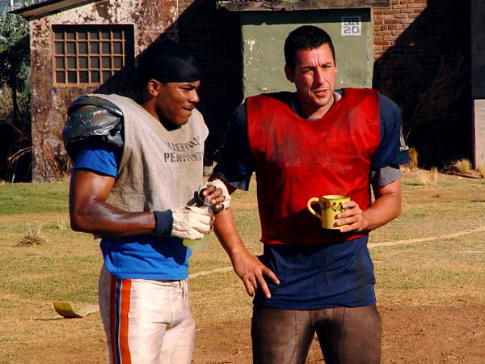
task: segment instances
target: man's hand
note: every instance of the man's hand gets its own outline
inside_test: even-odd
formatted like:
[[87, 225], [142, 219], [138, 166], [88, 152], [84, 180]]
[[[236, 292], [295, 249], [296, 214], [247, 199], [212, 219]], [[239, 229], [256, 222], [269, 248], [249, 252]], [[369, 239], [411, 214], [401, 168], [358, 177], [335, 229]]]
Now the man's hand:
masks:
[[348, 225], [340, 229], [341, 232], [346, 232], [355, 231], [359, 232], [363, 231], [367, 229], [368, 223], [363, 212], [357, 202], [353, 201], [346, 202], [342, 205], [345, 209], [345, 211], [338, 214], [337, 217], [339, 220], [335, 221], [337, 226]]
[[274, 273], [259, 260], [256, 256], [251, 254], [245, 249], [231, 255], [231, 260], [235, 271], [243, 283], [249, 296], [254, 296], [255, 292], [258, 288], [261, 289], [267, 298], [271, 297], [270, 291], [264, 278], [266, 276], [276, 284], [281, 283]]
[[216, 215], [215, 216], [215, 232], [221, 243], [221, 244], [228, 254], [231, 260], [234, 270], [243, 283], [249, 296], [254, 296], [257, 289], [261, 289], [267, 298], [271, 297], [271, 293], [265, 280], [265, 276], [272, 280], [275, 284], [279, 284], [280, 282], [276, 275], [267, 267], [254, 255], [249, 252], [245, 247], [237, 231], [235, 223], [232, 209], [227, 209]]
[[172, 236], [184, 239], [195, 240], [202, 239], [204, 235], [209, 233], [211, 229], [212, 218], [207, 208], [200, 208], [193, 206], [184, 206], [178, 208], [172, 209], [173, 223], [171, 235]]
[[222, 180], [218, 179], [214, 179], [206, 183], [206, 184], [202, 189], [202, 194], [207, 202], [212, 204], [214, 212], [219, 212], [230, 207], [231, 196], [226, 185]]
[[355, 201], [351, 201], [344, 204], [345, 211], [337, 215], [338, 221], [335, 223], [339, 226], [344, 225], [349, 225], [340, 229], [341, 232], [362, 231], [371, 231], [387, 223], [400, 215], [401, 211], [401, 199], [400, 178], [384, 186], [374, 186], [374, 194], [376, 197], [375, 201], [367, 208], [363, 211]]

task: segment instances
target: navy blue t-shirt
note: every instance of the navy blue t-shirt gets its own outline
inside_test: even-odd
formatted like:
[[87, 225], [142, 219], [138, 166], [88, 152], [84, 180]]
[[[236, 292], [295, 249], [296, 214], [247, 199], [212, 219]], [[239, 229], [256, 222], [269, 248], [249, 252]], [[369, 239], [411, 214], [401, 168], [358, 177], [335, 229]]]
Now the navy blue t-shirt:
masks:
[[[264, 244], [264, 253], [259, 259], [277, 275], [281, 283], [276, 285], [267, 280], [272, 296], [269, 300], [259, 290], [255, 295], [254, 304], [283, 309], [314, 309], [344, 306], [352, 307], [369, 305], [375, 303], [373, 265], [367, 247], [368, 236], [364, 236], [344, 243], [306, 246]], [[399, 165], [408, 163], [407, 150], [401, 136], [401, 114], [397, 105], [387, 97], [379, 94], [381, 144], [372, 159], [371, 166], [371, 182], [379, 187], [385, 185], [400, 177]], [[233, 187], [247, 191], [254, 168], [248, 137], [245, 105], [243, 104], [235, 111], [226, 135], [225, 145], [213, 174], [230, 183]], [[279, 99], [285, 102], [298, 114], [295, 94], [281, 93]], [[344, 90], [336, 91], [345, 97]]]

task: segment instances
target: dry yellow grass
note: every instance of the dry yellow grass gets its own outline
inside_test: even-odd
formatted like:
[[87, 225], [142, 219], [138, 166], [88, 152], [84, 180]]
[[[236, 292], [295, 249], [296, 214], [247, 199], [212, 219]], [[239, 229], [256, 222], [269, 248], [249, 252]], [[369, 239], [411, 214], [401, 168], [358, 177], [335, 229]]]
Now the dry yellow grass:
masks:
[[477, 166], [477, 169], [479, 173], [482, 178], [485, 178], [485, 165], [481, 164]]
[[34, 230], [30, 224], [28, 224], [26, 233], [23, 237], [18, 243], [17, 246], [20, 247], [26, 247], [45, 244], [48, 240], [41, 234], [42, 225], [35, 229]]
[[416, 170], [418, 180], [424, 185], [433, 185], [437, 183], [439, 174], [437, 167], [433, 167], [430, 171], [419, 169]]
[[418, 152], [414, 147], [410, 147], [408, 152], [409, 158], [409, 163], [405, 164], [403, 167], [404, 170], [413, 170], [417, 168], [418, 168]]
[[455, 168], [458, 173], [465, 174], [471, 174], [473, 170], [472, 165], [472, 163], [467, 159], [461, 159], [453, 163], [453, 167]]

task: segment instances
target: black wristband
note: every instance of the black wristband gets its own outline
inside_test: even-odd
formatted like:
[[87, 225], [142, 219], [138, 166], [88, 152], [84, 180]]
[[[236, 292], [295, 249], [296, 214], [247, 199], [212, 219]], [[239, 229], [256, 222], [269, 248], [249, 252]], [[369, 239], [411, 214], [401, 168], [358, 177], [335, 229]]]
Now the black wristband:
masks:
[[172, 232], [173, 222], [173, 218], [172, 211], [170, 210], [167, 210], [163, 211], [154, 211], [155, 218], [156, 222], [155, 229], [155, 235], [160, 236], [170, 236], [171, 232]]

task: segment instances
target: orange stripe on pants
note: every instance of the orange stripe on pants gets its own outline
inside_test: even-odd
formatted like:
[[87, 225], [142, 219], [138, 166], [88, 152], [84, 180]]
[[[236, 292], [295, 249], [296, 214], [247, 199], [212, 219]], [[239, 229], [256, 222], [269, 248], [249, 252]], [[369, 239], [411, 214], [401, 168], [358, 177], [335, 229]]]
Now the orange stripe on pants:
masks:
[[119, 324], [119, 341], [121, 360], [122, 364], [131, 364], [131, 359], [128, 342], [128, 331], [129, 315], [131, 292], [131, 280], [127, 279], [122, 280], [120, 305]]
[[122, 280], [111, 277], [110, 288], [110, 332], [111, 340], [110, 347], [112, 355], [113, 364], [131, 364], [131, 358], [128, 341], [129, 319], [130, 302], [131, 294], [131, 280], [127, 279]]

